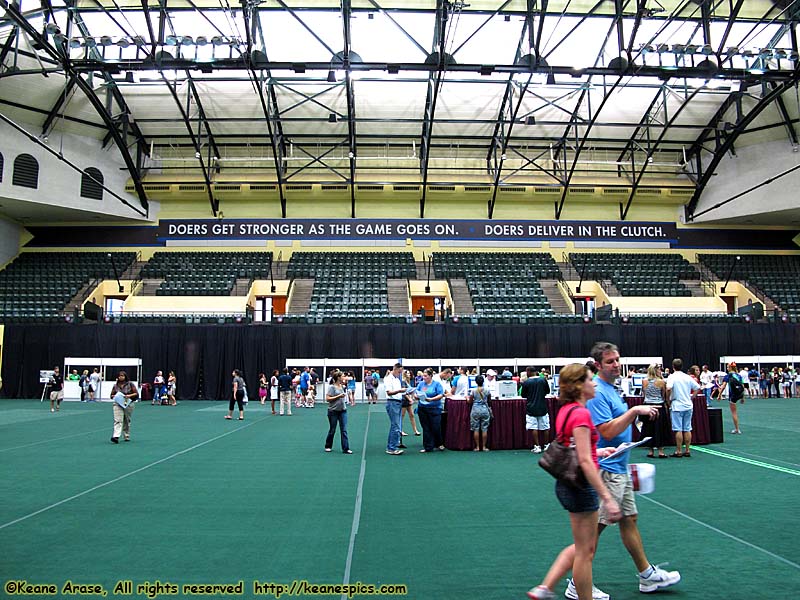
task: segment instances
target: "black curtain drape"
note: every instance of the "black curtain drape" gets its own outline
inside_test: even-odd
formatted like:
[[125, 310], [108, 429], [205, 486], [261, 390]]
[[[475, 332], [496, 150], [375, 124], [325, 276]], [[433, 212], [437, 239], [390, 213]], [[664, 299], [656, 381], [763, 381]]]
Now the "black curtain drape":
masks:
[[784, 324], [611, 325], [607, 324], [543, 325], [394, 324], [390, 325], [196, 325], [66, 324], [12, 325], [5, 326], [2, 372], [4, 397], [31, 398], [40, 396], [39, 370], [62, 364], [64, 357], [140, 357], [143, 361], [142, 381], [152, 381], [156, 371], [176, 371], [180, 399], [223, 399], [229, 396], [232, 369], [242, 369], [252, 397], [256, 395], [259, 373], [282, 367], [287, 358], [412, 358], [421, 357], [462, 358], [587, 356], [594, 341], [603, 340], [619, 344], [623, 356], [661, 356], [665, 364], [680, 356], [686, 365], [706, 363], [715, 367], [720, 355], [800, 355], [800, 325]]

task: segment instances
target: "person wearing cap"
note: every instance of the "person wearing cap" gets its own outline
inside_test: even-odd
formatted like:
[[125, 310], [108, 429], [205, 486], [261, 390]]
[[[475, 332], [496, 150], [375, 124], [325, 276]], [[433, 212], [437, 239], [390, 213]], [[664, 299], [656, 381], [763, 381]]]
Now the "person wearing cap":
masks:
[[[738, 410], [737, 403], [741, 402], [743, 405], [745, 401], [743, 393], [736, 393], [731, 385], [728, 395], [729, 405], [731, 411], [734, 427], [731, 434], [742, 434], [739, 425]], [[729, 386], [729, 382], [734, 378], [742, 384], [741, 387], [742, 391], [745, 385], [741, 380], [740, 376], [737, 372], [737, 366], [735, 362], [731, 362], [728, 366], [728, 372], [725, 376], [721, 385], [719, 398], [722, 398], [722, 392]]]
[[693, 412], [692, 393], [700, 389], [699, 383], [689, 375], [683, 372], [683, 364], [681, 358], [675, 358], [672, 362], [673, 372], [667, 379], [666, 383], [667, 393], [667, 402], [671, 412], [672, 430], [675, 434], [676, 442], [676, 450], [671, 456], [676, 458], [691, 457], [690, 448], [692, 433], [692, 418]]
[[490, 369], [486, 371], [486, 375], [485, 388], [496, 397], [499, 395], [499, 391], [497, 379], [497, 373], [494, 369]]

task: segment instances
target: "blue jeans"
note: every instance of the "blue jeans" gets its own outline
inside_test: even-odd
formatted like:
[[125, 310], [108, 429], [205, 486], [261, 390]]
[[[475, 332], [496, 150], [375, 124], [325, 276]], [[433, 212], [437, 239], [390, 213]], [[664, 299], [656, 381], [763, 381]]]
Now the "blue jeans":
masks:
[[337, 425], [338, 422], [340, 432], [342, 452], [349, 450], [349, 442], [347, 432], [347, 411], [332, 411], [328, 410], [329, 430], [325, 444], [325, 448], [328, 449], [332, 448], [333, 441]]
[[395, 400], [387, 399], [386, 404], [386, 411], [390, 421], [390, 427], [388, 436], [387, 447], [387, 451], [397, 451], [401, 438], [401, 417], [402, 405], [401, 401]]
[[705, 388], [704, 391], [705, 399], [708, 407], [712, 406], [711, 399], [711, 388]]
[[443, 439], [441, 431], [441, 413], [439, 408], [429, 408], [423, 405], [418, 405], [418, 415], [423, 431], [423, 445], [425, 450], [429, 452], [435, 448], [443, 445]]

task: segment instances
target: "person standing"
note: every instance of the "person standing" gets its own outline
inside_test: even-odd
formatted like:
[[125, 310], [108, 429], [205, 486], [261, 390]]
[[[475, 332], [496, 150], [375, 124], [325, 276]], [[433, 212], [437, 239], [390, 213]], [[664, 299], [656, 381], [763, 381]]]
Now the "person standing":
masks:
[[[401, 380], [403, 369], [401, 363], [396, 363], [391, 371], [387, 373], [384, 379], [384, 386], [387, 397], [386, 404], [386, 411], [390, 421], [390, 425], [387, 443], [386, 453], [392, 455], [401, 455], [404, 451], [400, 448], [401, 442], [401, 428], [402, 406], [403, 399], [406, 389]], [[370, 375], [366, 379], [372, 379]]]
[[711, 391], [713, 386], [714, 374], [709, 369], [708, 365], [703, 365], [700, 377], [700, 382], [705, 398], [707, 407], [711, 407]]
[[647, 371], [647, 377], [642, 383], [642, 387], [645, 405], [658, 408], [658, 419], [645, 421], [642, 432], [643, 437], [649, 437], [653, 438], [648, 443], [650, 450], [646, 457], [654, 458], [654, 451], [658, 451], [658, 459], [668, 458], [664, 451], [664, 445], [668, 441], [664, 439], [662, 424], [668, 417], [665, 401], [666, 384], [662, 377], [661, 365], [651, 364]]
[[299, 388], [299, 400], [304, 408], [309, 406], [308, 401], [309, 384], [310, 380], [309, 367], [305, 367], [303, 371], [300, 375], [298, 390]]
[[418, 414], [423, 433], [423, 448], [420, 452], [432, 452], [436, 449], [445, 450], [441, 428], [442, 400], [444, 396], [444, 390], [441, 383], [433, 380], [434, 372], [430, 367], [423, 371], [423, 380], [416, 388], [416, 396], [418, 400]]
[[151, 405], [161, 404], [165, 395], [165, 382], [162, 371], [158, 370], [154, 379], [154, 392], [152, 401]]
[[555, 484], [556, 495], [562, 505], [569, 513], [574, 543], [563, 549], [550, 568], [542, 583], [526, 594], [533, 600], [549, 600], [555, 598], [554, 587], [567, 572], [572, 570], [574, 576], [569, 581], [565, 596], [572, 599], [589, 600], [593, 598], [609, 598], [592, 585], [592, 564], [596, 548], [598, 521], [599, 496], [603, 502], [609, 523], [619, 521], [622, 515], [620, 508], [599, 475], [598, 455], [609, 455], [613, 450], [606, 448], [603, 452], [597, 449], [599, 436], [585, 403], [595, 396], [595, 384], [592, 379], [592, 372], [583, 364], [569, 364], [560, 371], [559, 401], [560, 409], [556, 418], [556, 429], [562, 441], [574, 440], [579, 463], [586, 480], [585, 486], [576, 489], [557, 480]]
[[130, 442], [130, 427], [135, 401], [139, 395], [138, 391], [134, 383], [129, 381], [126, 371], [120, 371], [118, 375], [117, 380], [112, 388], [110, 397], [113, 401], [113, 409], [114, 423], [111, 443], [118, 444], [120, 435], [124, 435], [124, 442]]
[[314, 368], [312, 367], [309, 372], [309, 383], [308, 400], [310, 409], [315, 407], [317, 387], [319, 379], [319, 377]]
[[89, 370], [84, 370], [81, 376], [79, 381], [79, 385], [81, 389], [81, 402], [86, 402], [86, 396], [89, 385]]
[[[733, 421], [734, 429], [730, 432], [733, 434], [740, 434], [742, 433], [739, 427], [739, 423], [737, 403], [741, 402], [743, 405], [745, 401], [744, 394], [744, 385], [739, 375], [736, 371], [736, 364], [731, 362], [728, 366], [728, 373], [724, 378], [720, 389], [722, 393], [728, 387], [728, 399]], [[723, 395], [720, 392], [720, 397]]]
[[280, 397], [280, 401], [279, 412], [280, 416], [284, 416], [284, 409], [286, 408], [289, 416], [292, 416], [292, 383], [293, 379], [289, 372], [288, 367], [284, 367], [278, 379], [278, 390]]
[[267, 394], [268, 396], [269, 383], [264, 373], [259, 373], [259, 389], [258, 391], [261, 405], [265, 405]]
[[95, 401], [95, 399], [101, 392], [101, 377], [99, 372], [99, 368], [94, 368], [93, 371], [89, 377], [90, 382], [88, 391], [89, 401], [91, 402]]
[[[526, 373], [527, 377], [521, 388], [521, 395], [526, 401], [526, 429], [531, 431], [533, 443], [532, 453], [542, 453], [542, 445], [546, 451], [548, 446], [550, 423], [546, 396], [551, 392], [550, 387], [546, 379], [532, 367], [526, 367]], [[540, 441], [539, 432], [543, 433]]]
[[173, 406], [177, 405], [177, 379], [174, 371], [169, 371], [167, 382], [167, 392], [169, 404]]
[[681, 358], [675, 358], [672, 362], [673, 372], [666, 381], [667, 395], [667, 401], [670, 406], [672, 427], [676, 440], [676, 451], [671, 456], [676, 458], [691, 457], [690, 447], [692, 435], [692, 420], [693, 410], [692, 393], [700, 389], [698, 382], [691, 376], [683, 372], [683, 364]]
[[466, 368], [462, 366], [458, 368], [458, 374], [455, 380], [455, 385], [453, 393], [453, 397], [464, 398], [468, 396], [470, 388], [469, 376], [467, 374]]
[[[402, 419], [407, 415], [409, 418], [415, 436], [421, 436], [421, 432], [419, 432], [414, 414], [413, 404], [415, 397], [414, 391], [415, 387], [413, 383], [413, 376], [410, 370], [405, 370], [403, 373], [403, 385], [406, 389], [406, 393], [403, 393], [401, 419], [401, 436], [404, 434], [402, 426]], [[400, 443], [400, 447], [403, 448], [404, 444]]]
[[375, 391], [375, 381], [372, 375], [372, 371], [368, 368], [365, 372], [364, 381], [364, 389], [368, 404], [377, 403], [377, 395]]
[[275, 402], [279, 400], [278, 389], [278, 379], [280, 374], [279, 370], [275, 369], [272, 373], [270, 380], [270, 389], [271, 411], [274, 416], [276, 414], [275, 407]]
[[[617, 346], [606, 342], [597, 342], [590, 352], [598, 371], [595, 381], [597, 394], [586, 403], [600, 436], [598, 448], [615, 448], [624, 442], [631, 442], [631, 425], [638, 417], [656, 419], [657, 408], [641, 405], [631, 408], [622, 400], [614, 387], [614, 382], [620, 374], [620, 356]], [[666, 571], [650, 563], [646, 555], [638, 526], [638, 512], [631, 479], [627, 471], [629, 452], [623, 452], [618, 456], [604, 460], [600, 466], [600, 475], [615, 502], [622, 509], [622, 517], [619, 522], [620, 536], [639, 573], [639, 592], [649, 593], [677, 584], [680, 580], [680, 573], [676, 571]], [[609, 509], [609, 505], [603, 500], [600, 506], [598, 532], [598, 537], [609, 524], [613, 523], [613, 514]]]
[[324, 448], [325, 452], [331, 452], [336, 429], [338, 424], [340, 433], [342, 453], [346, 454], [353, 454], [349, 446], [349, 441], [347, 431], [347, 393], [342, 381], [343, 373], [337, 370], [332, 373], [330, 383], [327, 390], [326, 397], [328, 404], [328, 410], [327, 414], [329, 423], [329, 430], [326, 439]]
[[244, 379], [242, 378], [240, 370], [234, 369], [232, 372], [232, 395], [229, 401], [229, 411], [225, 418], [227, 420], [231, 420], [235, 403], [237, 406], [239, 415], [237, 420], [244, 420], [244, 399], [246, 392], [246, 385]]
[[475, 380], [476, 388], [467, 396], [467, 402], [471, 405], [470, 416], [470, 428], [473, 434], [473, 438], [474, 446], [473, 451], [490, 451], [487, 444], [488, 430], [491, 420], [490, 403], [492, 394], [483, 388], [484, 380], [483, 376], [477, 376]]
[[48, 391], [51, 406], [50, 411], [52, 413], [60, 410], [60, 405], [64, 396], [64, 380], [59, 367], [55, 366], [52, 374], [49, 379], [47, 391]]

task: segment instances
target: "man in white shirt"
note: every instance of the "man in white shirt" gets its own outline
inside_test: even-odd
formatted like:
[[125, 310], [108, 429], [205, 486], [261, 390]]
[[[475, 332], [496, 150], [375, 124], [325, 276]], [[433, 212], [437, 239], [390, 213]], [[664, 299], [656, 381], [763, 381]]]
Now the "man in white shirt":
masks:
[[739, 376], [745, 387], [745, 393], [752, 396], [751, 391], [749, 387], [749, 370], [744, 366], [739, 372]]
[[468, 394], [470, 386], [469, 383], [469, 378], [465, 367], [458, 367], [458, 375], [455, 384], [455, 389], [453, 392], [453, 396], [461, 398], [466, 398]]
[[390, 427], [388, 436], [386, 453], [392, 455], [399, 455], [404, 453], [400, 447], [401, 443], [401, 429], [402, 395], [406, 390], [403, 385], [401, 377], [403, 369], [401, 363], [396, 363], [391, 371], [387, 373], [384, 379], [384, 385], [387, 397], [386, 406], [386, 411], [390, 421]]
[[673, 372], [667, 379], [666, 383], [668, 400], [671, 408], [672, 429], [676, 438], [676, 451], [672, 456], [677, 458], [684, 457], [691, 457], [690, 450], [692, 425], [691, 421], [693, 412], [692, 393], [700, 388], [700, 384], [684, 372], [681, 358], [677, 358], [672, 361]]
[[486, 390], [490, 392], [494, 398], [499, 397], [499, 388], [497, 378], [496, 380], [497, 375], [496, 371], [492, 369], [486, 370], [486, 378], [484, 386]]
[[703, 365], [702, 370], [700, 376], [700, 380], [701, 386], [704, 392], [705, 397], [707, 406], [710, 407], [711, 405], [711, 391], [713, 387], [714, 373], [709, 370], [708, 365]]

